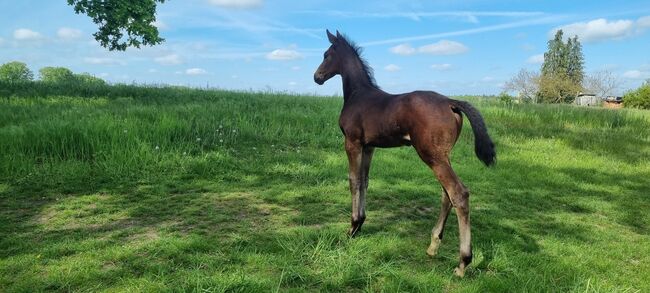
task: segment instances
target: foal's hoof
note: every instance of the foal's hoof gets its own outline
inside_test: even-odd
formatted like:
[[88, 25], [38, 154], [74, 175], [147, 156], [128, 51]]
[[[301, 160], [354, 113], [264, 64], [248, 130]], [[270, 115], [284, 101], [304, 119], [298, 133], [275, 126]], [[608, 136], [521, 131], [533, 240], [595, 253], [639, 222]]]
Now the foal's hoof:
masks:
[[361, 227], [352, 227], [348, 230], [347, 235], [352, 238], [356, 236], [355, 235], [359, 232], [360, 228]]
[[433, 256], [437, 255], [439, 246], [441, 242], [441, 240], [439, 239], [432, 239], [432, 241], [426, 252], [429, 256], [433, 257]]
[[463, 278], [465, 273], [465, 270], [460, 268], [461, 267], [456, 267], [454, 271], [454, 275], [455, 275], [460, 278]]
[[351, 227], [348, 231], [348, 234], [350, 237], [354, 237], [360, 230], [365, 220], [365, 216], [364, 216], [355, 220], [354, 217], [351, 221]]

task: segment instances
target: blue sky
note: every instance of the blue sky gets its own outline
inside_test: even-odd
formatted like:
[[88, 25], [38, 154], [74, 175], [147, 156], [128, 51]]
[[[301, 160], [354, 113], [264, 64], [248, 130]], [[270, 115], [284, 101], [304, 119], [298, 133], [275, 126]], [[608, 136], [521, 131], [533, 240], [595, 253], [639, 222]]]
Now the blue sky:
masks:
[[319, 64], [328, 45], [325, 29], [338, 30], [365, 48], [364, 55], [374, 70], [378, 84], [388, 92], [404, 92], [418, 89], [434, 90], [447, 95], [468, 94], [496, 94], [502, 90], [502, 84], [521, 69], [539, 70], [549, 36], [560, 26], [571, 34], [577, 34], [583, 43], [587, 73], [603, 70], [612, 71], [621, 81], [620, 92], [636, 87], [650, 76], [650, 7], [646, 1], [321, 1], [221, 0], [171, 0], [159, 5], [157, 25], [166, 41], [162, 45], [140, 49], [129, 49], [125, 52], [110, 52], [98, 45], [91, 36], [97, 27], [84, 15], [76, 15], [65, 0], [0, 1], [0, 63], [17, 60], [27, 63], [34, 72], [45, 66], [65, 66], [76, 72], [88, 72], [112, 82], [160, 83], [244, 90], [276, 90], [302, 93], [341, 94], [340, 78], [334, 78], [321, 87], [313, 83], [313, 72]]

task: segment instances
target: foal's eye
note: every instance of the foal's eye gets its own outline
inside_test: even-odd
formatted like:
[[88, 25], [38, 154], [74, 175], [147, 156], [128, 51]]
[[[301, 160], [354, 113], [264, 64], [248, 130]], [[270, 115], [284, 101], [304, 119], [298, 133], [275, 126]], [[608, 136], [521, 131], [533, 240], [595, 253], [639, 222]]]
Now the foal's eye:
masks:
[[327, 52], [323, 54], [325, 55], [323, 57], [325, 60], [328, 56], [328, 53]]

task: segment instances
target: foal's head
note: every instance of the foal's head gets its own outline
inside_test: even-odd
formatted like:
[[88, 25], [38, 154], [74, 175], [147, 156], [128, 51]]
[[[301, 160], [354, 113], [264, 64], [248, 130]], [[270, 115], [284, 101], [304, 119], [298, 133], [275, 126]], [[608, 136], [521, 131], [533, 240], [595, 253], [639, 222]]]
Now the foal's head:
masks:
[[332, 77], [338, 74], [352, 74], [356, 76], [361, 80], [377, 87], [372, 74], [372, 70], [361, 56], [361, 48], [357, 46], [352, 42], [348, 40], [337, 31], [336, 36], [332, 34], [327, 30], [328, 39], [331, 44], [324, 54], [324, 59], [314, 74], [314, 81], [320, 85]]
[[331, 44], [329, 48], [325, 51], [322, 63], [320, 65], [316, 71], [314, 75], [314, 80], [317, 84], [322, 85], [326, 81], [335, 75], [340, 74], [340, 69], [342, 64], [341, 48], [344, 47], [339, 45], [339, 39], [343, 39], [338, 31], [336, 37], [327, 30], [327, 34], [329, 41]]

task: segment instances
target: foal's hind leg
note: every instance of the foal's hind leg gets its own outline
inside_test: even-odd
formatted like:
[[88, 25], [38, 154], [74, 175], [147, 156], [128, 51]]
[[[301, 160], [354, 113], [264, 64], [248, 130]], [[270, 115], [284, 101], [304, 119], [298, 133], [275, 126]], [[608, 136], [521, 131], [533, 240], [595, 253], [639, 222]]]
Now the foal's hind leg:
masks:
[[451, 204], [455, 207], [459, 225], [460, 251], [460, 261], [459, 265], [454, 271], [457, 276], [463, 277], [465, 272], [465, 268], [470, 264], [472, 260], [471, 237], [469, 211], [469, 192], [454, 172], [447, 160], [435, 162], [432, 167], [438, 179], [448, 193]]
[[436, 224], [432, 230], [431, 243], [427, 250], [427, 254], [431, 256], [435, 256], [436, 255], [443, 236], [445, 225], [452, 205], [449, 199], [449, 196], [443, 186], [441, 197], [441, 208], [440, 212], [439, 217]]

